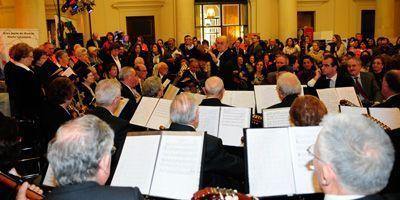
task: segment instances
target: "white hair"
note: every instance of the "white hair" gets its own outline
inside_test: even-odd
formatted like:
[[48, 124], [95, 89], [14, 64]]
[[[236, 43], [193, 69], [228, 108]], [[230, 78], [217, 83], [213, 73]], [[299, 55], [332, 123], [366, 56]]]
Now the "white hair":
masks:
[[213, 95], [211, 96], [217, 95], [224, 91], [224, 85], [223, 80], [216, 76], [211, 76], [213, 77], [208, 78], [205, 83], [205, 88], [207, 95]]
[[148, 78], [142, 83], [142, 92], [143, 96], [152, 97], [157, 97], [158, 93], [162, 90], [162, 85], [160, 77], [152, 76]]
[[196, 116], [197, 106], [192, 96], [189, 95], [185, 93], [180, 93], [182, 94], [177, 95], [175, 99], [172, 102], [170, 108], [170, 115], [171, 121], [177, 123], [187, 125], [191, 125], [192, 123], [196, 118]]
[[325, 162], [331, 164], [333, 169], [337, 176], [341, 186], [354, 194], [362, 194], [366, 195], [376, 193], [383, 189], [387, 184], [393, 166], [394, 158], [394, 150], [390, 139], [383, 129], [379, 127], [376, 123], [361, 115], [352, 115], [338, 114], [336, 115], [328, 115], [324, 117], [322, 123], [323, 127], [319, 134], [316, 147], [320, 155], [320, 159]]
[[85, 48], [81, 47], [77, 48], [75, 51], [75, 55], [77, 58], [81, 58], [83, 56], [88, 54], [87, 50]]
[[96, 100], [96, 104], [100, 106], [107, 106], [111, 105], [116, 97], [121, 96], [121, 85], [117, 80], [113, 79], [104, 79], [99, 82], [96, 87], [95, 92]]
[[278, 92], [284, 97], [285, 97], [292, 94], [300, 94], [302, 89], [301, 84], [299, 80], [295, 74], [287, 72], [283, 73], [284, 74], [279, 75], [277, 82], [277, 86], [276, 87]]
[[122, 68], [120, 74], [119, 72], [119, 77], [121, 81], [123, 81], [128, 77], [134, 73], [135, 73], [135, 69], [133, 67], [127, 66]]
[[87, 115], [70, 121], [63, 125], [57, 130], [56, 137], [49, 143], [47, 157], [57, 181], [61, 186], [66, 185], [83, 183], [89, 181], [95, 181], [97, 173], [99, 169], [99, 163], [104, 155], [110, 154], [113, 145], [114, 133], [109, 125], [94, 115]]

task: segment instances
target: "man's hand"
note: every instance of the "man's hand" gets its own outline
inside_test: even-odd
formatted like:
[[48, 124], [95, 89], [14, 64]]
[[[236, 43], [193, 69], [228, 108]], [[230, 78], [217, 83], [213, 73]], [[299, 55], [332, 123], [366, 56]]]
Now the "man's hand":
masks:
[[39, 194], [43, 194], [43, 192], [40, 188], [35, 185], [31, 184], [31, 186], [28, 182], [24, 182], [20, 187], [16, 196], [16, 200], [30, 200], [26, 197], [26, 193], [28, 189], [28, 188], [33, 191]]

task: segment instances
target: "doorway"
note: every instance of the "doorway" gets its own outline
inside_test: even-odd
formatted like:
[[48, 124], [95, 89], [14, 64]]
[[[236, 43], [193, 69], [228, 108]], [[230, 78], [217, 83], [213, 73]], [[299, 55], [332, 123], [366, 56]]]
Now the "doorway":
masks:
[[154, 16], [136, 16], [134, 17], [126, 17], [126, 21], [127, 33], [130, 37], [132, 42], [135, 43], [136, 41], [137, 36], [141, 35], [144, 39], [145, 43], [149, 46], [150, 44], [155, 43], [155, 29]]

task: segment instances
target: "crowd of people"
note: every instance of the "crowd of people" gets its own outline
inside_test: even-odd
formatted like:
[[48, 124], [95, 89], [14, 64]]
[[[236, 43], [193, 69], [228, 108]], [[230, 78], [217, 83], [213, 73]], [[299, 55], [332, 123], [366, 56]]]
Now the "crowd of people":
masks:
[[[155, 44], [147, 44], [141, 36], [131, 42], [128, 35], [115, 35], [111, 32], [106, 34], [103, 42], [95, 32], [84, 48], [80, 43], [65, 49], [57, 49], [50, 43], [46, 43], [35, 49], [24, 43], [17, 44], [9, 49], [10, 61], [5, 65], [4, 73], [10, 100], [11, 113], [15, 121], [1, 115], [0, 123], [2, 132], [0, 140], [0, 159], [7, 161], [0, 165], [0, 171], [20, 176], [16, 170], [20, 135], [26, 144], [33, 146], [42, 158], [41, 163], [45, 166], [50, 162], [59, 186], [49, 195], [49, 199], [77, 199], [82, 198], [105, 199], [143, 199], [138, 188], [101, 187], [110, 184], [121, 154], [127, 133], [131, 131], [143, 131], [147, 129], [129, 123], [142, 96], [162, 98], [165, 90], [164, 85], [171, 84], [186, 92], [203, 93], [206, 97], [199, 106], [231, 106], [221, 103], [225, 90], [253, 90], [254, 85], [274, 84], [281, 102], [268, 108], [290, 107], [290, 121], [293, 126], [324, 126], [311, 152], [314, 157], [315, 172], [320, 186], [328, 198], [337, 199], [333, 195], [344, 195], [348, 199], [366, 199], [385, 188], [389, 192], [398, 192], [393, 186], [400, 176], [392, 171], [392, 166], [397, 167], [393, 148], [397, 148], [393, 138], [363, 116], [327, 115], [327, 108], [317, 97], [316, 89], [343, 87], [353, 87], [363, 106], [390, 107], [400, 108], [400, 38], [394, 46], [383, 36], [376, 41], [357, 35], [344, 43], [339, 35], [333, 35], [332, 42], [324, 44], [312, 40], [307, 36], [300, 40], [288, 38], [284, 44], [274, 38], [264, 42], [257, 34], [231, 42], [224, 36], [217, 37], [215, 45], [188, 35], [178, 47], [172, 37], [165, 42], [159, 38]], [[206, 134], [205, 144], [204, 170], [201, 187], [225, 187], [244, 191], [246, 179], [243, 148], [235, 149], [222, 145], [222, 139]], [[199, 120], [198, 106], [190, 95], [181, 92], [173, 101], [170, 108], [171, 124], [169, 131], [195, 131]], [[22, 123], [29, 123], [29, 135], [18, 133], [16, 126]], [[113, 115], [120, 103], [122, 96], [128, 101], [118, 117]], [[22, 194], [28, 185], [23, 185]], [[300, 97], [303, 87], [305, 95]]]

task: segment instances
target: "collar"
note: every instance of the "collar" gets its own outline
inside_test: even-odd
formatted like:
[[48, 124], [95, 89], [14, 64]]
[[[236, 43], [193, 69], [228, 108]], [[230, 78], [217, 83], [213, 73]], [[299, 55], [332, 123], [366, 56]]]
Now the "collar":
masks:
[[26, 70], [26, 71], [30, 71], [33, 72], [30, 68], [23, 64], [19, 62], [15, 61], [14, 62], [15, 65], [20, 67]]
[[330, 79], [336, 82], [338, 74], [336, 73], [335, 75], [330, 78], [326, 77], [328, 79]]
[[366, 195], [334, 195], [326, 194], [324, 198], [324, 200], [352, 200], [361, 198], [365, 196]]
[[192, 46], [186, 46], [187, 49], [190, 50], [194, 48], [194, 44], [190, 45]]

